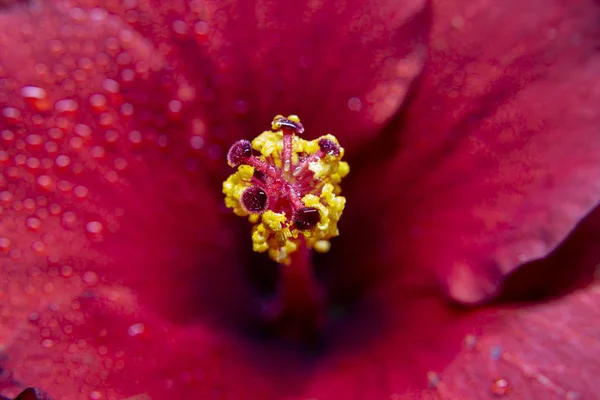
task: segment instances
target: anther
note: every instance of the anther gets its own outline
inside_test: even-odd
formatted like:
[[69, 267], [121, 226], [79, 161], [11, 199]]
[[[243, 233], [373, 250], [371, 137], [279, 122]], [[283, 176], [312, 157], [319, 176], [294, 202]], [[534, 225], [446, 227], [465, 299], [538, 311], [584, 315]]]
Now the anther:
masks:
[[339, 156], [340, 152], [339, 146], [335, 143], [332, 141], [328, 139], [320, 139], [318, 143], [322, 151], [329, 155], [334, 156]]
[[250, 141], [246, 140], [239, 140], [230, 147], [227, 157], [227, 161], [230, 167], [236, 167], [245, 162], [252, 154], [252, 146]]
[[240, 198], [241, 205], [250, 213], [259, 214], [263, 213], [267, 209], [268, 198], [267, 193], [261, 188], [257, 186], [251, 186], [244, 190]]
[[277, 130], [291, 131], [296, 134], [300, 135], [304, 133], [304, 127], [300, 122], [297, 116], [290, 116], [286, 118], [282, 116], [276, 116], [272, 123], [272, 129]]
[[318, 224], [320, 220], [320, 216], [319, 212], [316, 208], [312, 207], [304, 207], [297, 211], [294, 217], [294, 222], [297, 228], [301, 230], [306, 230], [310, 229], [314, 227]]

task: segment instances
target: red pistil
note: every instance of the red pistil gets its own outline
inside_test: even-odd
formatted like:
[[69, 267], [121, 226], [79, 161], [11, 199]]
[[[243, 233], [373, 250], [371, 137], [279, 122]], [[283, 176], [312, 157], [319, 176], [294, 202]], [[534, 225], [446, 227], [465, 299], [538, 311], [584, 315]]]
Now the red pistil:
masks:
[[250, 221], [255, 224], [252, 233], [253, 247], [255, 251], [263, 252], [268, 251], [271, 258], [280, 263], [280, 279], [277, 296], [265, 312], [265, 318], [284, 336], [296, 339], [313, 340], [322, 329], [325, 317], [324, 305], [319, 285], [315, 278], [311, 258], [311, 248], [321, 252], [328, 251], [330, 244], [328, 240], [338, 234], [337, 224], [346, 200], [339, 195], [339, 182], [348, 172], [348, 165], [340, 160], [343, 155], [343, 150], [332, 135], [327, 135], [312, 141], [306, 141], [296, 136], [303, 133], [304, 129], [297, 116], [276, 116], [272, 122], [270, 131], [266, 131], [253, 141], [241, 140], [233, 144], [227, 155], [227, 163], [238, 170], [224, 183], [223, 190], [226, 196], [226, 204], [240, 216], [250, 215]]
[[312, 341], [316, 339], [326, 323], [325, 305], [321, 288], [315, 277], [311, 257], [311, 251], [303, 242], [299, 250], [292, 254], [292, 262], [288, 265], [280, 265], [280, 278], [277, 296], [266, 315], [268, 319], [283, 337], [294, 340], [305, 340]]

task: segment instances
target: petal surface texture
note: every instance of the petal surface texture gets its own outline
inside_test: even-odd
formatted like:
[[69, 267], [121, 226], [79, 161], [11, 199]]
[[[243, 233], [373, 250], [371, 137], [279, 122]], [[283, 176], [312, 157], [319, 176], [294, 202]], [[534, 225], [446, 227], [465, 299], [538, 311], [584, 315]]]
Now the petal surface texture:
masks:
[[[383, 169], [388, 170], [388, 195], [355, 207], [386, 207], [397, 216], [388, 218], [387, 239], [399, 244], [389, 257], [409, 267], [413, 264], [436, 270], [451, 297], [463, 303], [477, 303], [496, 295], [504, 277], [526, 262], [546, 256], [566, 237], [576, 224], [598, 204], [600, 197], [600, 113], [597, 105], [600, 100], [600, 7], [593, 1], [566, 3], [561, 1], [505, 2], [501, 4], [488, 1], [438, 1], [433, 4], [434, 23], [430, 41], [429, 57], [414, 96], [388, 138], [399, 150], [387, 156], [387, 160], [364, 171], [365, 177]], [[373, 192], [383, 186], [372, 180]]]

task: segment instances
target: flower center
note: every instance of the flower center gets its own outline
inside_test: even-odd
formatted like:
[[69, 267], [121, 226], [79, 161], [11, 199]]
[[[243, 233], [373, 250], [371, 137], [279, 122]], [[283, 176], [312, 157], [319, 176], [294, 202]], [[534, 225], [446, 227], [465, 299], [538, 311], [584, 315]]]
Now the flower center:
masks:
[[327, 252], [330, 247], [329, 239], [339, 235], [337, 225], [345, 205], [345, 198], [340, 195], [340, 180], [349, 173], [349, 165], [341, 160], [344, 150], [333, 135], [326, 135], [312, 141], [303, 140], [298, 135], [303, 134], [304, 129], [298, 117], [293, 115], [286, 117], [279, 115], [274, 118], [269, 131], [265, 131], [252, 141], [241, 140], [233, 144], [228, 152], [227, 161], [230, 166], [238, 170], [223, 183], [226, 206], [233, 209], [235, 214], [248, 217], [253, 226], [252, 231], [253, 250], [259, 252], [268, 252], [269, 256], [278, 263], [290, 264], [292, 255], [302, 244], [319, 252]]
[[344, 151], [333, 135], [326, 135], [312, 141], [307, 141], [298, 137], [305, 131], [298, 117], [293, 115], [286, 117], [279, 115], [273, 119], [270, 130], [262, 133], [252, 141], [241, 140], [233, 144], [228, 153], [227, 160], [230, 166], [238, 170], [223, 183], [226, 206], [233, 209], [235, 214], [247, 217], [253, 225], [252, 232], [253, 249], [257, 252], [267, 252], [272, 259], [280, 264], [279, 288], [276, 298], [262, 310], [262, 315], [270, 325], [288, 338], [313, 340], [325, 324], [326, 314], [322, 293], [314, 275], [311, 259], [310, 249], [326, 253], [330, 247], [329, 239], [339, 235], [337, 225], [345, 205], [345, 198], [340, 195], [340, 180], [349, 173], [348, 163], [341, 161]]

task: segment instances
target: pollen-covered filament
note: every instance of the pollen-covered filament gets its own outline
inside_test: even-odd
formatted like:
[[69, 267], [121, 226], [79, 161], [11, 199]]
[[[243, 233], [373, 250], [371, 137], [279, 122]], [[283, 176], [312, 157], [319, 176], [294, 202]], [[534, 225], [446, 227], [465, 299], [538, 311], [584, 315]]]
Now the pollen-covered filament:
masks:
[[238, 170], [223, 183], [226, 206], [233, 209], [235, 214], [249, 217], [250, 222], [254, 224], [252, 231], [253, 249], [258, 252], [268, 251], [269, 256], [278, 263], [289, 264], [291, 255], [303, 243], [319, 252], [327, 252], [330, 246], [329, 239], [340, 234], [337, 225], [345, 205], [345, 198], [340, 195], [340, 180], [349, 173], [348, 163], [341, 161], [344, 151], [334, 136], [328, 134], [312, 141], [303, 140], [298, 135], [303, 133], [304, 129], [298, 117], [293, 115], [286, 118], [279, 115], [273, 119], [271, 130], [265, 131], [252, 141], [241, 140], [233, 144], [228, 153], [228, 164]]

